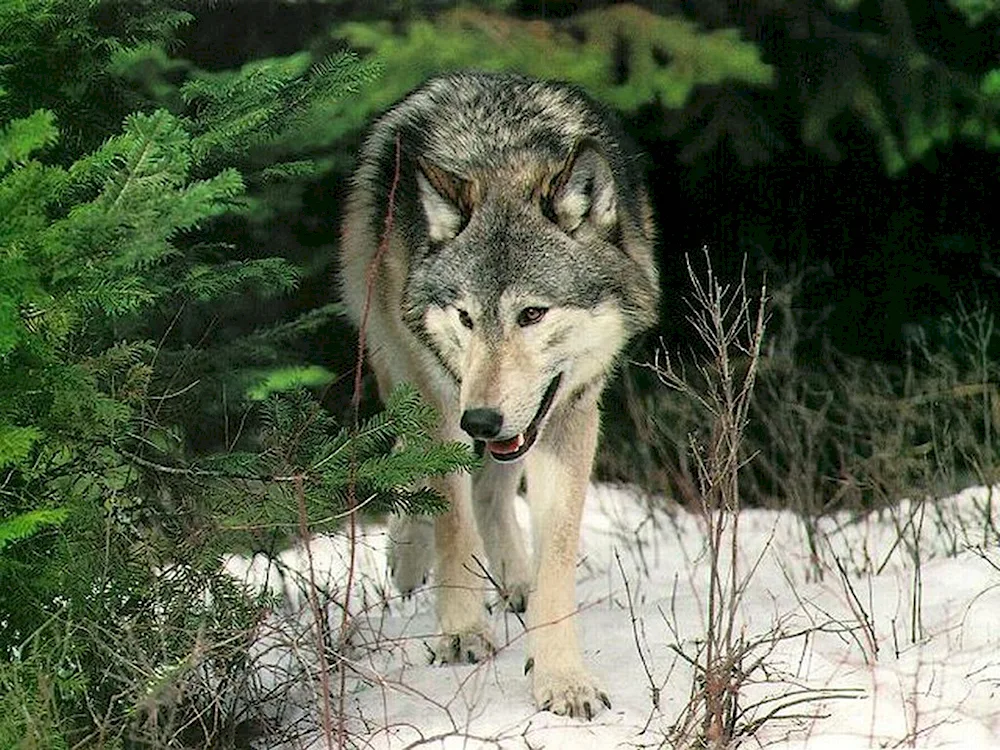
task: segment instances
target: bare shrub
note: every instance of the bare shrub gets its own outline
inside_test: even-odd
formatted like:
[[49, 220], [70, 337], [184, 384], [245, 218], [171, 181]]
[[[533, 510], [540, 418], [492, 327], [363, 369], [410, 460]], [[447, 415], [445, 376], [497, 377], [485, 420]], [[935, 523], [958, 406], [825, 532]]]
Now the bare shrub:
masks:
[[737, 626], [741, 595], [745, 586], [736, 549], [740, 511], [739, 470], [746, 459], [742, 447], [765, 328], [766, 287], [757, 301], [750, 300], [743, 276], [735, 286], [725, 285], [715, 277], [706, 251], [706, 280], [701, 280], [688, 259], [688, 271], [694, 290], [688, 318], [709, 353], [698, 361], [693, 379], [666, 353], [656, 358], [655, 369], [662, 382], [697, 403], [710, 419], [710, 434], [690, 437], [690, 452], [695, 466], [699, 507], [707, 530], [710, 573], [704, 648], [696, 661], [696, 688], [678, 726], [682, 736], [694, 732], [705, 747], [726, 748], [737, 734], [738, 700], [745, 673], [746, 644]]
[[[693, 291], [688, 318], [707, 351], [689, 371], [666, 353], [658, 356], [653, 367], [661, 382], [697, 406], [706, 427], [689, 435], [688, 444], [694, 479], [687, 505], [701, 517], [705, 531], [709, 573], [704, 636], [695, 643], [694, 654], [677, 643], [671, 647], [691, 668], [694, 676], [689, 700], [667, 738], [676, 747], [730, 748], [754, 734], [765, 722], [801, 718], [801, 706], [818, 701], [856, 696], [856, 692], [831, 689], [816, 690], [781, 679], [780, 673], [768, 661], [781, 642], [804, 637], [818, 630], [842, 632], [853, 627], [832, 621], [802, 630], [790, 629], [780, 622], [763, 635], [748, 636], [742, 625], [741, 610], [744, 593], [762, 557], [742, 569], [738, 539], [742, 504], [740, 475], [753, 456], [743, 441], [753, 416], [753, 393], [760, 367], [768, 300], [766, 286], [752, 299], [743, 273], [735, 284], [726, 284], [715, 276], [706, 250], [704, 278], [687, 262]], [[757, 689], [762, 683], [783, 684], [777, 691], [769, 690], [762, 697]]]

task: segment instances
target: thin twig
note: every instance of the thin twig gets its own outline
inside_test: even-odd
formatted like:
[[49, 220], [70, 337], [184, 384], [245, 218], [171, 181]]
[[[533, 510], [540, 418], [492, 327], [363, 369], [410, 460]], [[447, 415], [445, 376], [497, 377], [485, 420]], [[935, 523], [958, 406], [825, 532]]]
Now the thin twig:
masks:
[[[393, 179], [389, 191], [382, 235], [377, 249], [367, 269], [365, 300], [360, 320], [352, 399], [352, 408], [354, 420], [353, 430], [356, 435], [360, 428], [360, 407], [362, 384], [362, 371], [365, 353], [366, 334], [376, 278], [384, 256], [388, 252], [395, 214], [395, 199], [400, 177], [401, 143], [398, 133], [395, 140], [395, 159]], [[347, 489], [347, 511], [349, 515], [349, 557], [341, 627], [341, 633], [346, 634], [350, 619], [350, 601], [356, 569], [356, 554], [358, 529], [356, 493], [357, 457], [355, 449], [356, 441], [352, 440]], [[347, 739], [346, 728], [346, 668], [340, 666], [339, 711], [337, 733], [338, 748], [345, 748]], [[331, 740], [327, 735], [328, 747]]]
[[[302, 479], [295, 482], [295, 492], [298, 503], [299, 523], [299, 534], [306, 550], [309, 576], [308, 597], [315, 625], [317, 654], [321, 687], [322, 717], [324, 732], [329, 748], [332, 735], [332, 719], [331, 715], [329, 674], [326, 658], [326, 642], [325, 633], [327, 625], [325, 611], [320, 605], [315, 575], [315, 570], [311, 544], [311, 534]], [[342, 637], [345, 631], [341, 631]]]
[[616, 561], [623, 581], [630, 617], [632, 631], [637, 652], [648, 682], [652, 707], [657, 711], [660, 707], [660, 691], [655, 681], [645, 653], [642, 648], [637, 627], [638, 618], [635, 612], [629, 581], [625, 573], [617, 547], [614, 552]]

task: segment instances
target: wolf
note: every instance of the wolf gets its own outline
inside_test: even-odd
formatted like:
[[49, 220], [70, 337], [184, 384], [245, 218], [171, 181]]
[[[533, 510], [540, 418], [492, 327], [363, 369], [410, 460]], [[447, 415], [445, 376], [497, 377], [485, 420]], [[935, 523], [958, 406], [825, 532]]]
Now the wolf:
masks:
[[[499, 584], [511, 609], [527, 611], [529, 673], [535, 705], [558, 714], [591, 718], [610, 698], [584, 665], [574, 622], [576, 559], [582, 511], [598, 438], [600, 394], [626, 343], [656, 321], [659, 292], [652, 213], [637, 157], [612, 116], [577, 87], [510, 74], [459, 72], [434, 78], [402, 99], [375, 122], [363, 144], [347, 200], [341, 236], [341, 296], [355, 324], [363, 329], [369, 360], [383, 399], [399, 382], [412, 382], [441, 415], [440, 439], [474, 443], [484, 456], [476, 475], [454, 474], [431, 482], [449, 501], [448, 511], [430, 520], [404, 519], [390, 524], [395, 543], [391, 561], [395, 583], [405, 594], [420, 584], [433, 564], [440, 637], [431, 650], [440, 663], [477, 662], [495, 650], [486, 621], [486, 583]], [[530, 563], [513, 509], [523, 475], [530, 509], [534, 561]]]

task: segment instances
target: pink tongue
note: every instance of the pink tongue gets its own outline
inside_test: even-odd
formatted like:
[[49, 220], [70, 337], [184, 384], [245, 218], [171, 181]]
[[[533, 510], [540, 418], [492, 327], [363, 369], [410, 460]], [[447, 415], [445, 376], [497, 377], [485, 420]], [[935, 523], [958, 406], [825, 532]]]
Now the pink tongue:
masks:
[[488, 441], [487, 445], [493, 453], [504, 455], [516, 452], [524, 443], [523, 434], [519, 434], [509, 440], [501, 441]]

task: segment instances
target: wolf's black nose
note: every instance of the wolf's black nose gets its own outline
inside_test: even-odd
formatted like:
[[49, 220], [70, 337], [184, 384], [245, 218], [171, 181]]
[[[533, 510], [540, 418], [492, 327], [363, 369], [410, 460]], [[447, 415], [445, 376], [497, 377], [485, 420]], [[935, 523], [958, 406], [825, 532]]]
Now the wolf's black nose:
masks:
[[460, 427], [473, 438], [486, 440], [494, 438], [499, 432], [503, 423], [503, 415], [494, 410], [486, 408], [475, 408], [464, 411], [460, 421]]

